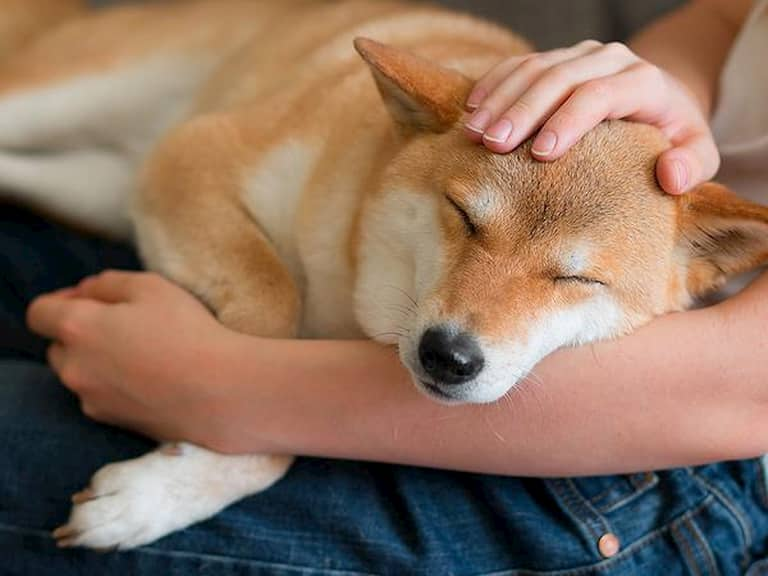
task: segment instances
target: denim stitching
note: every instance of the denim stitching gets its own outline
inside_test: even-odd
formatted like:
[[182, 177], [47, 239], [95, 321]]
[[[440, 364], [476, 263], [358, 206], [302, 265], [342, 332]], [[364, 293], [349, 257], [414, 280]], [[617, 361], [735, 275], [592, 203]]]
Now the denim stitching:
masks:
[[758, 488], [760, 502], [764, 508], [768, 509], [768, 455], [763, 455], [758, 460], [758, 465], [757, 465], [759, 477]]
[[[602, 517], [588, 505], [586, 501], [580, 494], [573, 483], [571, 479], [558, 479], [547, 482], [552, 487], [569, 513], [572, 519], [579, 525], [585, 527], [592, 539], [592, 547], [594, 551], [595, 543], [605, 532], [609, 531]], [[600, 524], [596, 530], [594, 523]]]
[[[695, 517], [713, 502], [714, 497], [710, 494], [694, 508], [689, 510], [668, 524], [648, 534], [639, 540], [628, 546], [618, 556], [602, 561], [599, 565], [584, 566], [580, 568], [551, 571], [535, 571], [525, 570], [497, 571], [489, 573], [480, 574], [476, 576], [584, 576], [590, 574], [599, 574], [624, 562], [640, 551], [649, 546], [680, 523]], [[255, 567], [277, 568], [288, 570], [321, 573], [330, 576], [378, 576], [374, 573], [366, 573], [337, 570], [326, 570], [321, 572], [316, 569], [221, 556], [144, 547], [134, 550], [133, 553], [144, 553], [156, 556], [166, 555], [184, 558], [235, 563], [241, 563]], [[31, 535], [50, 540], [50, 534], [45, 531], [24, 528], [0, 524], [0, 531], [4, 530], [10, 532]]]
[[729, 510], [739, 526], [742, 533], [742, 543], [747, 552], [752, 548], [753, 538], [750, 523], [745, 515], [736, 504], [731, 501], [721, 490], [708, 481], [697, 472], [692, 475], [711, 492], [720, 501], [723, 506]]
[[[164, 556], [210, 562], [216, 562], [232, 564], [241, 564], [255, 568], [277, 569], [302, 573], [310, 573], [323, 574], [329, 576], [379, 576], [375, 573], [328, 569], [321, 570], [311, 567], [267, 562], [243, 558], [193, 552], [155, 548], [147, 545], [127, 552], [119, 552], [123, 554], [145, 554], [153, 556]], [[51, 534], [46, 531], [8, 525], [0, 523], [0, 533], [2, 531], [29, 536], [34, 536], [46, 540], [52, 540]]]
[[[628, 501], [644, 493], [644, 492], [658, 483], [658, 478], [654, 472], [623, 475], [622, 478], [632, 486], [632, 490], [623, 497], [614, 502], [607, 504], [600, 502], [607, 498], [610, 493], [614, 491], [616, 487], [615, 483], [612, 483], [596, 495], [586, 499], [601, 512], [610, 512], [623, 505]], [[644, 478], [640, 481], [635, 480], [638, 475]]]
[[708, 495], [698, 505], [679, 516], [666, 525], [657, 529], [623, 549], [618, 555], [602, 561], [598, 564], [571, 569], [547, 571], [512, 570], [478, 574], [474, 576], [589, 576], [589, 574], [597, 574], [613, 568], [629, 559], [638, 552], [652, 544], [665, 534], [671, 531], [673, 527], [684, 521], [695, 517], [712, 504], [715, 499], [712, 495]]
[[682, 529], [680, 525], [670, 526], [670, 531], [682, 554], [685, 558], [689, 568], [694, 572], [694, 576], [702, 576], [699, 566], [698, 561], [686, 534]]
[[697, 524], [690, 519], [686, 519], [686, 523], [695, 540], [697, 540], [702, 551], [706, 559], [710, 572], [714, 576], [719, 576], [719, 570], [711, 548], [709, 544], [701, 532]]
[[658, 476], [653, 474], [652, 479], [636, 487], [634, 491], [623, 498], [606, 507], [599, 509], [604, 513], [610, 513], [638, 497], [644, 494], [658, 484]]

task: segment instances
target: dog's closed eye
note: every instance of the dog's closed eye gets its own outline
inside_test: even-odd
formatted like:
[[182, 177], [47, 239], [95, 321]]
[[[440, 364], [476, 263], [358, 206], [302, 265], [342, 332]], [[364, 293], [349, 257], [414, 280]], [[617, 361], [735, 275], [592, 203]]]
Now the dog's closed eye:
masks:
[[594, 278], [585, 276], [577, 275], [563, 275], [561, 276], [556, 276], [552, 279], [557, 283], [579, 283], [583, 284], [592, 285], [607, 286], [608, 284], [604, 281]]
[[461, 217], [467, 231], [470, 236], [474, 236], [478, 234], [478, 228], [472, 220], [467, 211], [450, 196], [446, 195], [445, 197], [452, 206], [458, 213]]

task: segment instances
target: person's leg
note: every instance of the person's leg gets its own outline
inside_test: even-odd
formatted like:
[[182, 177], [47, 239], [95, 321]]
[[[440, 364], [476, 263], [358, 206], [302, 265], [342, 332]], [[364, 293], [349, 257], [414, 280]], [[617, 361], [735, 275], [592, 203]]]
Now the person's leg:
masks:
[[[753, 466], [749, 463], [637, 476], [544, 481], [494, 477], [393, 466], [301, 458], [284, 480], [265, 492], [234, 505], [212, 519], [137, 550], [104, 554], [85, 550], [57, 550], [49, 531], [67, 518], [69, 495], [83, 487], [91, 473], [106, 462], [138, 456], [152, 446], [147, 440], [84, 420], [75, 401], [44, 367], [21, 361], [0, 362], [0, 545], [0, 575], [141, 574], [152, 575], [209, 573], [221, 576], [240, 574], [387, 574], [465, 574], [530, 575], [557, 572], [561, 576], [741, 574], [766, 551], [765, 507], [754, 496], [759, 493]], [[614, 537], [618, 549], [611, 550], [609, 539]]]

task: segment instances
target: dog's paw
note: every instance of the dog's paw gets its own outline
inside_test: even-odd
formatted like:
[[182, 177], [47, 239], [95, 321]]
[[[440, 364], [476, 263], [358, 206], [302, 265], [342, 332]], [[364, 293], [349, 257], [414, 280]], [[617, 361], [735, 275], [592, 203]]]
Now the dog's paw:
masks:
[[165, 447], [137, 459], [105, 466], [94, 475], [88, 488], [72, 497], [73, 506], [68, 523], [52, 532], [59, 548], [81, 546], [104, 550], [125, 550], [150, 543], [170, 533], [212, 516], [231, 503], [247, 495], [267, 488], [284, 474], [291, 462], [291, 458], [268, 456], [224, 456], [190, 445], [174, 445]]

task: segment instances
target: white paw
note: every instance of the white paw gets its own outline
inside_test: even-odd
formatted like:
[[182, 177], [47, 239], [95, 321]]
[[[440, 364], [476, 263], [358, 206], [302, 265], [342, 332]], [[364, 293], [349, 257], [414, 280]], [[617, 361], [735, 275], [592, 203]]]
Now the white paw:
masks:
[[68, 523], [53, 532], [59, 547], [83, 546], [98, 549], [128, 549], [147, 544], [168, 534], [210, 517], [240, 498], [267, 488], [284, 475], [293, 460], [289, 457], [267, 456], [225, 456], [195, 446], [184, 444], [176, 449], [165, 447], [139, 458], [105, 466], [94, 475], [88, 488], [72, 497], [74, 505]]

